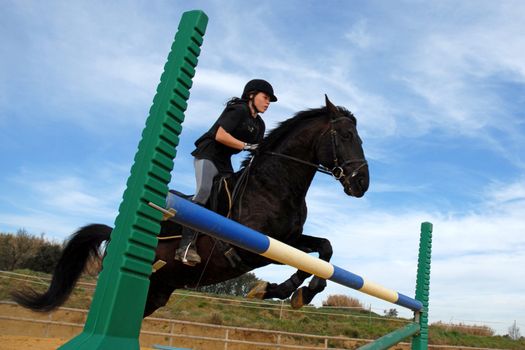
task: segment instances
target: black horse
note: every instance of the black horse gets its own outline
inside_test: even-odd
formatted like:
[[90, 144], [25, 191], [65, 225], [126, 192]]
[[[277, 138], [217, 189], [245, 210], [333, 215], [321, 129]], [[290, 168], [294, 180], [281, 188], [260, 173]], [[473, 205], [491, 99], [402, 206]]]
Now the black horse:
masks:
[[[356, 118], [346, 109], [334, 106], [326, 96], [326, 107], [303, 111], [283, 122], [268, 134], [252, 157], [244, 161], [240, 171], [233, 175], [222, 188], [217, 211], [249, 227], [308, 253], [317, 252], [322, 260], [329, 261], [332, 255], [332, 247], [327, 239], [304, 235], [303, 228], [307, 215], [306, 194], [317, 171], [328, 173], [340, 182], [347, 196], [362, 197], [369, 187], [368, 167], [356, 126]], [[268, 259], [239, 248], [232, 250], [218, 249], [225, 245], [206, 235], [200, 235], [197, 242], [197, 248], [203, 260], [201, 264], [190, 268], [173, 258], [179, 241], [178, 237], [165, 239], [161, 237], [180, 234], [181, 226], [171, 221], [162, 221], [155, 261], [161, 260], [167, 263], [150, 276], [150, 285], [144, 315], [147, 316], [166, 304], [174, 289], [209, 285], [230, 279], [274, 262]], [[103, 242], [109, 240], [112, 228], [105, 225], [94, 224], [83, 227], [70, 238], [56, 267], [49, 289], [41, 295], [31, 290], [13, 292], [12, 296], [19, 304], [37, 311], [49, 311], [63, 304], [70, 294], [91, 255], [97, 255]], [[307, 286], [300, 287], [310, 274], [299, 270], [282, 284], [266, 283], [258, 286], [248, 294], [253, 297], [286, 299], [292, 295], [292, 305], [296, 308], [311, 302], [314, 296], [325, 288], [326, 281], [315, 276]], [[231, 196], [231, 192], [235, 192], [232, 205], [224, 205]], [[235, 191], [226, 187], [237, 184]]]

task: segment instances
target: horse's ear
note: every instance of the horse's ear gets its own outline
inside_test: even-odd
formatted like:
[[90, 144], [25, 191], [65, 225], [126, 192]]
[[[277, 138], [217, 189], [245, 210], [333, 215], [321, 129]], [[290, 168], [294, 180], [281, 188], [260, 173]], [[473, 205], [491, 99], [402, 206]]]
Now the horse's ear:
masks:
[[328, 110], [333, 116], [338, 114], [339, 112], [339, 111], [335, 105], [331, 102], [326, 94], [325, 95], [325, 102], [327, 110]]

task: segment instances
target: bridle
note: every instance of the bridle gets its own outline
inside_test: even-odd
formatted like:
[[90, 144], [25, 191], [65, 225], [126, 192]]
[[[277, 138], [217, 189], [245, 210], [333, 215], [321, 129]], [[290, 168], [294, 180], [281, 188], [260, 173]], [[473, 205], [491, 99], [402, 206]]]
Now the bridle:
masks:
[[[332, 118], [330, 122], [330, 128], [325, 131], [320, 135], [319, 139], [323, 137], [328, 132], [330, 132], [332, 144], [332, 152], [334, 163], [334, 167], [331, 169], [321, 164], [316, 164], [288, 155], [280, 153], [268, 151], [263, 153], [269, 155], [276, 156], [303, 164], [309, 166], [313, 167], [319, 172], [333, 176], [336, 180], [345, 179], [344, 166], [354, 163], [361, 163], [357, 168], [352, 171], [350, 178], [357, 176], [360, 169], [367, 165], [366, 159], [358, 159], [344, 160], [341, 164], [337, 152], [337, 132], [334, 128], [334, 124], [341, 120], [345, 120], [345, 117], [341, 117], [337, 118]], [[242, 212], [242, 201], [236, 198], [239, 196], [242, 197], [246, 188], [251, 167], [255, 156], [252, 156], [248, 164], [244, 169], [234, 188], [232, 196], [234, 202], [239, 201], [240, 205], [239, 212]], [[258, 154], [256, 150], [254, 154]], [[360, 140], [358, 135], [355, 135]]]
[[290, 160], [313, 167], [318, 171], [325, 174], [332, 175], [337, 181], [347, 176], [344, 172], [344, 167], [349, 164], [356, 163], [362, 163], [355, 169], [354, 169], [350, 175], [351, 178], [356, 177], [360, 169], [367, 165], [366, 159], [355, 159], [345, 160], [343, 159], [341, 164], [337, 154], [337, 130], [334, 129], [334, 124], [342, 120], [348, 119], [344, 117], [340, 117], [338, 118], [332, 118], [330, 122], [330, 128], [323, 132], [320, 137], [324, 136], [328, 132], [330, 132], [332, 144], [332, 152], [334, 163], [334, 167], [331, 169], [321, 164], [316, 164], [291, 156], [275, 152], [264, 152], [267, 154], [284, 158]]

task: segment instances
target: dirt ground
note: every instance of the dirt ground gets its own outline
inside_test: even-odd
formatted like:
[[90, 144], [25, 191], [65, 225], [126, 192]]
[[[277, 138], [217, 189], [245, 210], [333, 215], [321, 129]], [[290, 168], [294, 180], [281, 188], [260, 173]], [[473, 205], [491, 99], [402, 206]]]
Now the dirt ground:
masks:
[[[48, 313], [35, 313], [13, 304], [0, 304], [0, 350], [27, 348], [41, 350], [55, 349], [80, 333], [87, 316], [86, 310], [63, 309]], [[179, 334], [189, 336], [204, 336], [214, 338], [224, 338], [225, 329], [204, 328], [185, 324], [173, 324], [160, 320], [146, 319], [142, 326], [142, 332], [140, 339], [141, 349], [152, 349], [153, 344], [161, 344], [184, 348], [214, 350], [224, 349], [224, 343], [216, 340], [193, 339], [177, 337], [170, 340], [164, 335], [154, 334], [159, 332]], [[254, 347], [242, 344], [230, 344], [229, 349], [234, 350], [245, 350]], [[260, 341], [271, 340], [272, 335], [263, 335], [263, 338], [257, 337], [253, 340]], [[246, 340], [255, 335], [242, 333], [239, 337]], [[235, 338], [235, 330], [229, 333], [229, 339]], [[259, 347], [260, 349], [269, 350], [276, 349], [269, 347]]]
[[[0, 335], [0, 350], [17, 350], [21, 349], [44, 350], [54, 350], [68, 341], [68, 339], [56, 338], [26, 337], [26, 336]], [[141, 350], [154, 350], [150, 348], [146, 348], [142, 347]]]
[[25, 336], [1, 335], [0, 338], [0, 350], [15, 350], [22, 349], [47, 350], [56, 349], [67, 341], [67, 339], [53, 338], [27, 337]]
[[[80, 333], [86, 318], [87, 314], [84, 310], [62, 310], [51, 313], [36, 313], [22, 308], [13, 304], [0, 304], [0, 317], [12, 317], [35, 320], [39, 322], [32, 322], [0, 318], [0, 350], [15, 350], [24, 349], [47, 350], [56, 349]], [[141, 342], [148, 346], [155, 344], [161, 343], [162, 338], [149, 337], [152, 339], [141, 339]], [[55, 324], [57, 321], [65, 321], [68, 325]], [[149, 347], [140, 347], [144, 350], [154, 350]]]
[[[273, 345], [278, 338], [281, 345], [306, 345], [319, 348], [323, 346], [324, 339], [305, 339], [278, 335], [271, 332], [263, 333], [259, 331], [250, 329], [230, 329], [214, 325], [196, 324], [187, 323], [179, 324], [160, 319], [152, 319], [146, 318], [143, 323], [139, 340], [143, 350], [147, 349], [152, 350], [154, 344], [170, 345], [174, 347], [187, 348], [198, 350], [223, 350], [225, 346], [224, 338], [229, 340], [228, 350], [246, 350], [256, 348], [262, 350], [275, 350], [275, 346], [268, 346], [269, 342]], [[85, 310], [69, 309], [60, 309], [51, 313], [37, 313], [29, 311], [14, 304], [0, 303], [0, 350], [6, 350], [26, 348], [40, 350], [48, 350], [57, 348], [80, 333], [83, 327], [87, 314]], [[357, 345], [353, 340], [343, 340], [341, 341], [330, 341], [332, 347], [354, 349]], [[405, 350], [409, 348], [402, 345], [394, 347], [395, 350]], [[250, 344], [245, 342], [256, 342]]]

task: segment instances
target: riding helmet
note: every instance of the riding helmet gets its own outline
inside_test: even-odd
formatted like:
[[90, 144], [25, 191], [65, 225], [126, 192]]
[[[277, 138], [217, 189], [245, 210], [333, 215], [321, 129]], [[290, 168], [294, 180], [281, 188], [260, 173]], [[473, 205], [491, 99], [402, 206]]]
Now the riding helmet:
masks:
[[261, 79], [253, 79], [248, 82], [245, 86], [243, 91], [242, 98], [248, 98], [248, 94], [251, 92], [255, 91], [259, 92], [263, 92], [270, 96], [270, 101], [272, 102], [276, 102], [277, 98], [274, 94], [273, 88], [271, 84], [265, 80]]

